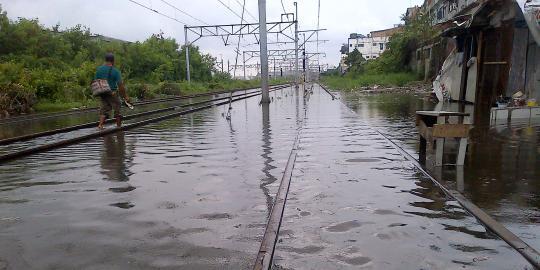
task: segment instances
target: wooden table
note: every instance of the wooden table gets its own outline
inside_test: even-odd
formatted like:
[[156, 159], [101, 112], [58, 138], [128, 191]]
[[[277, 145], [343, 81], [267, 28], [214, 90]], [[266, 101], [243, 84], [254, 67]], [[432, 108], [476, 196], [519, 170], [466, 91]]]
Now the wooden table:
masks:
[[[443, 166], [443, 161], [444, 147], [445, 139], [454, 138], [460, 140], [458, 155], [456, 165], [463, 166], [465, 159], [468, 142], [469, 133], [471, 125], [465, 122], [469, 122], [470, 113], [468, 113], [441, 111], [416, 111], [416, 124], [419, 130], [420, 136], [420, 160], [425, 163], [428, 147], [432, 148], [435, 147], [435, 166]], [[449, 120], [452, 117], [457, 117], [457, 124], [450, 124]]]

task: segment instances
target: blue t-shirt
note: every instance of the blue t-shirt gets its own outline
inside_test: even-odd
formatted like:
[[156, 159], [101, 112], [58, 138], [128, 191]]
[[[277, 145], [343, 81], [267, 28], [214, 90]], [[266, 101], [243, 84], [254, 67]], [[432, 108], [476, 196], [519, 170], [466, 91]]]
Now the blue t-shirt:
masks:
[[[111, 66], [103, 65], [97, 68], [96, 74], [94, 79], [104, 79], [108, 80], [109, 85], [111, 89], [111, 90], [116, 91], [121, 83], [122, 83], [122, 79], [121, 72], [116, 68]], [[110, 71], [110, 75], [109, 77], [109, 73]]]

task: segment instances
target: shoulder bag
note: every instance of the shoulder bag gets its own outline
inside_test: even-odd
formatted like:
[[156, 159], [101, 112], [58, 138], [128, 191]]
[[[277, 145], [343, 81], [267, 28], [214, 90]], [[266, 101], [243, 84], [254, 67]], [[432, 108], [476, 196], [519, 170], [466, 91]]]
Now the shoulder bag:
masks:
[[[91, 84], [91, 88], [93, 96], [100, 96], [106, 94], [112, 93], [112, 90], [108, 82], [108, 80], [104, 79], [94, 79]], [[111, 74], [112, 70], [113, 67], [111, 65], [107, 78], [110, 79]]]

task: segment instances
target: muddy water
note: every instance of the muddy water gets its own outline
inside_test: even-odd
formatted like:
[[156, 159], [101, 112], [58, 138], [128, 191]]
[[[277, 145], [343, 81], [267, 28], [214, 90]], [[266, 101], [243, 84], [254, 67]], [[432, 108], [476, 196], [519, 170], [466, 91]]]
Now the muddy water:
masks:
[[332, 101], [328, 95], [316, 89], [308, 102], [306, 122], [301, 132], [299, 150], [274, 262], [274, 269], [533, 269], [524, 259], [504, 242], [488, 232], [481, 226], [454, 201], [447, 199], [442, 192], [420, 173], [376, 132], [367, 120], [395, 117], [396, 122], [388, 121], [388, 125], [395, 125], [402, 133], [409, 125], [403, 116], [413, 112], [415, 107], [422, 104], [415, 98], [406, 99], [407, 104], [387, 115], [386, 103], [382, 110], [368, 109], [360, 99], [352, 100], [350, 104], [359, 113], [353, 112], [339, 101]]
[[[483, 209], [534, 248], [540, 249], [540, 210], [540, 150], [539, 146], [540, 138], [540, 121], [522, 122], [517, 121], [510, 124], [501, 123], [491, 127], [474, 127], [465, 167], [461, 170], [457, 170], [452, 166], [447, 166], [442, 169], [432, 170], [433, 175], [448, 186], [461, 192], [468, 198]], [[401, 94], [364, 95], [352, 94], [343, 95], [343, 101], [371, 125], [387, 135], [414, 156], [418, 157], [418, 135], [415, 125], [415, 110], [432, 110], [434, 105], [424, 100], [421, 95]], [[455, 142], [449, 141], [449, 146], [445, 151], [451, 153], [444, 159], [450, 161], [455, 160], [455, 153], [457, 149]]]
[[[301, 143], [276, 256], [276, 269], [462, 269], [527, 269], [528, 264], [502, 241], [490, 234], [453, 201], [448, 200], [408, 162], [374, 132], [366, 120], [378, 120], [371, 124], [394, 130], [397, 138], [411, 143], [408, 151], [415, 152], [409, 118], [414, 106], [420, 106], [416, 98], [409, 98], [410, 107], [403, 105], [396, 117], [383, 122], [386, 112], [375, 107], [365, 111], [370, 117], [355, 113], [316, 87], [308, 100], [291, 89], [274, 92], [271, 106], [259, 106], [259, 97], [234, 103], [230, 122], [225, 119], [226, 105], [194, 114], [0, 165], [0, 269], [250, 269], [259, 247], [271, 206], [296, 135], [300, 126]], [[351, 99], [359, 108], [371, 102]]]
[[[97, 121], [96, 111], [78, 114], [70, 115], [63, 118], [53, 118], [27, 122], [13, 123], [0, 125], [2, 129], [1, 134], [9, 134], [8, 137], [30, 134], [38, 132], [80, 124], [84, 124]], [[18, 151], [62, 140], [69, 139], [93, 133], [97, 131], [97, 126], [92, 127], [38, 138], [28, 141], [23, 141], [0, 146], [0, 154], [6, 154], [11, 152]], [[149, 111], [189, 104], [204, 101], [208, 101], [210, 97], [201, 97], [141, 106], [137, 106], [133, 111], [126, 108], [121, 109], [124, 115], [129, 115]], [[172, 111], [168, 111], [122, 121], [127, 124], [161, 116], [172, 113]], [[237, 91], [234, 95], [240, 95], [245, 93], [250, 94], [255, 93], [260, 90]], [[214, 95], [212, 98], [230, 97], [226, 94]], [[178, 110], [185, 110], [190, 107], [182, 107]], [[116, 124], [112, 123], [107, 125], [112, 127]], [[196, 105], [201, 106], [208, 104]]]
[[[0, 139], [4, 139], [29, 134], [76, 125], [92, 122], [97, 122], [98, 118], [98, 111], [86, 111], [88, 112], [83, 112], [53, 117], [39, 119], [34, 121], [30, 120], [10, 123], [8, 122], [0, 122]], [[208, 100], [209, 98], [229, 96], [226, 94], [220, 94], [209, 97], [202, 97], [163, 102], [136, 106], [133, 110], [123, 107], [123, 115], [127, 115], [175, 106], [178, 106], [183, 104]], [[259, 90], [255, 89], [250, 89], [250, 90], [235, 92], [235, 94], [246, 93], [253, 93]]]
[[50, 152], [0, 165], [0, 269], [250, 269], [256, 255], [274, 194], [291, 148], [297, 127], [297, 104], [301, 99], [294, 98], [291, 90], [273, 92], [274, 102], [263, 111], [259, 105], [259, 97], [233, 103], [231, 122], [225, 120], [226, 106], [221, 106], [195, 114]]

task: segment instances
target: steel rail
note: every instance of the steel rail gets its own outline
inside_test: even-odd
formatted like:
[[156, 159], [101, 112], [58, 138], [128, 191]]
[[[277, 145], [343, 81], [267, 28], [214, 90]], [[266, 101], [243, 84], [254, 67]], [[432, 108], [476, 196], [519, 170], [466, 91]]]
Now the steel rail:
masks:
[[498, 236], [507, 243], [525, 258], [530, 263], [537, 269], [540, 269], [540, 253], [530, 246], [500, 223], [498, 222], [488, 214], [477, 206], [456, 190], [449, 189], [428, 173], [418, 161], [402, 148], [395, 143], [383, 133], [376, 129], [373, 129], [382, 136], [399, 152], [407, 159], [419, 170], [442, 190], [446, 194], [455, 200], [468, 212], [487, 228]]
[[[96, 107], [88, 108], [60, 112], [29, 115], [20, 116], [9, 118], [4, 119], [0, 119], [0, 125], [16, 123], [28, 121], [33, 121], [42, 119], [53, 118], [74, 114], [86, 113], [92, 111], [96, 111], [100, 108]], [[191, 95], [184, 95], [162, 98], [147, 101], [137, 102], [133, 104], [140, 106], [158, 103], [179, 100], [183, 99], [194, 98], [219, 94], [241, 91], [259, 89], [256, 87], [247, 87], [245, 88], [241, 88], [230, 90], [226, 90], [216, 91]], [[273, 86], [281, 86], [286, 84], [279, 84]]]
[[318, 84], [321, 88], [327, 92], [332, 98], [332, 100], [335, 100], [336, 98], [336, 96], [332, 93], [324, 86], [322, 84]]
[[254, 270], [267, 270], [271, 269], [275, 247], [277, 242], [282, 221], [293, 172], [298, 152], [298, 147], [300, 135], [298, 134], [295, 140], [285, 168], [274, 204], [271, 211], [269, 220], [268, 220], [263, 239], [255, 261]]
[[3, 163], [23, 157], [71, 145], [121, 131], [129, 130], [138, 127], [170, 119], [175, 117], [192, 113], [218, 106], [229, 104], [230, 102], [234, 102], [258, 96], [262, 93], [254, 93], [256, 94], [247, 95], [234, 99], [190, 109], [174, 113], [129, 124], [123, 125], [125, 126], [111, 128], [85, 135], [79, 137], [62, 140], [52, 143], [42, 145], [18, 151], [2, 155], [0, 155], [0, 163]]
[[[26, 141], [42, 137], [54, 135], [73, 131], [97, 126], [98, 122], [91, 122], [89, 123], [81, 124], [63, 128], [56, 129], [30, 134], [0, 140], [0, 146], [12, 144], [12, 143]], [[227, 97], [217, 98], [215, 99], [186, 104], [159, 109], [138, 113], [125, 116], [122, 120], [128, 120], [144, 116], [177, 110], [179, 108], [194, 106], [216, 101], [222, 100], [231, 98], [228, 95]], [[115, 119], [108, 119], [105, 123], [111, 123], [115, 122]], [[271, 89], [281, 89], [289, 86], [278, 86]], [[245, 93], [233, 96], [233, 97], [237, 97], [248, 94], [252, 94], [253, 92], [249, 93]]]
[[[458, 202], [462, 207], [488, 229], [499, 237], [519, 253], [530, 263], [537, 269], [540, 269], [540, 252], [530, 246], [500, 223], [493, 218], [488, 214], [469, 200], [462, 194], [456, 190], [450, 189], [445, 186], [431, 175], [414, 157], [394, 142], [387, 136], [379, 130], [369, 125], [365, 125], [380, 135], [402, 155], [408, 160], [421, 172], [443, 191], [446, 195]], [[346, 105], [342, 104], [353, 113], [357, 114]]]

